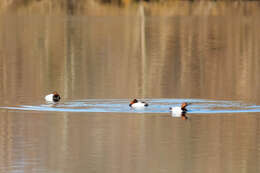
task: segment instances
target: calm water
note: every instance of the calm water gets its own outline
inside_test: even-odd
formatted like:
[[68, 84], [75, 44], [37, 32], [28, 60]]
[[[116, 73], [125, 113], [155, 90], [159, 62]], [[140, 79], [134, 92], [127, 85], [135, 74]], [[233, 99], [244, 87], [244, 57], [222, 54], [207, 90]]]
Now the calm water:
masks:
[[[260, 3], [191, 3], [179, 4], [184, 14], [177, 10], [171, 13], [171, 7], [141, 6], [123, 13], [121, 8], [100, 7], [100, 14], [93, 10], [94, 15], [83, 15], [76, 11], [76, 15], [33, 15], [29, 14], [38, 10], [36, 5], [19, 7], [19, 14], [7, 13], [0, 16], [0, 172], [30, 173], [39, 172], [47, 173], [122, 172], [156, 173], [161, 172], [229, 173], [260, 172], [260, 152], [260, 40], [259, 29]], [[187, 121], [171, 117], [168, 107], [178, 105], [184, 101], [191, 102]], [[128, 105], [132, 98], [139, 98], [149, 102], [151, 106], [144, 110], [131, 110]], [[59, 92], [63, 98], [60, 104], [52, 105], [44, 102], [44, 96], [54, 90]], [[109, 11], [115, 11], [110, 15], [104, 15]], [[41, 10], [46, 9], [46, 5], [42, 4]]]

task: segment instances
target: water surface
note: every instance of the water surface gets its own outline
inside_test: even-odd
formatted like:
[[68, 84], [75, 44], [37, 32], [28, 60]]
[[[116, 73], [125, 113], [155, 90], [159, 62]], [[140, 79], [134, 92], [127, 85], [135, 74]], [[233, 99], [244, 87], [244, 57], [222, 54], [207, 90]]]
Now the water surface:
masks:
[[148, 107], [141, 108], [135, 109], [129, 106], [130, 101], [126, 99], [87, 99], [83, 100], [70, 101], [54, 103], [51, 102], [39, 105], [20, 105], [5, 107], [0, 107], [0, 109], [14, 110], [33, 111], [39, 111], [62, 112], [87, 112], [122, 113], [155, 113], [153, 114], [163, 113], [170, 114], [169, 107], [179, 107], [182, 103], [186, 102], [190, 105], [187, 106], [188, 111], [187, 114], [210, 114], [233, 113], [239, 113], [260, 112], [260, 106], [258, 105], [241, 103], [241, 102], [215, 100], [197, 99], [147, 99]]
[[[232, 3], [208, 2], [193, 3], [189, 2], [175, 3], [171, 5], [146, 5], [129, 8], [93, 5], [90, 11], [83, 7], [70, 10], [49, 1], [40, 1], [34, 4], [30, 1], [25, 5], [18, 4], [10, 6], [5, 14], [1, 13], [0, 24], [0, 173], [23, 172], [29, 173], [38, 172], [48, 173], [115, 172], [157, 173], [162, 172], [207, 172], [226, 173], [259, 172], [260, 147], [259, 143], [260, 135], [260, 85], [259, 81], [260, 67], [259, 2]], [[180, 105], [184, 101], [191, 102], [188, 113], [189, 119], [185, 121], [171, 116], [168, 107]], [[134, 97], [149, 102], [150, 108], [143, 110], [133, 110], [127, 105]], [[44, 96], [55, 90], [61, 94], [63, 100], [55, 105], [45, 103]], [[16, 13], [12, 10], [17, 8]]]

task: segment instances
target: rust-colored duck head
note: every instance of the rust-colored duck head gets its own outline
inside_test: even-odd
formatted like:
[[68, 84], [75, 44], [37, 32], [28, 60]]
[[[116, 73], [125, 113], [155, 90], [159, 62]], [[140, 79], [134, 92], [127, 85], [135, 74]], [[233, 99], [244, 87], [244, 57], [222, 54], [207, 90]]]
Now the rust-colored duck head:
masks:
[[183, 102], [185, 103], [182, 103], [181, 108], [183, 109], [187, 108], [185, 107], [189, 105], [188, 104], [187, 102]]
[[138, 100], [137, 99], [133, 99], [130, 103], [129, 106], [131, 107], [133, 104], [138, 102]]

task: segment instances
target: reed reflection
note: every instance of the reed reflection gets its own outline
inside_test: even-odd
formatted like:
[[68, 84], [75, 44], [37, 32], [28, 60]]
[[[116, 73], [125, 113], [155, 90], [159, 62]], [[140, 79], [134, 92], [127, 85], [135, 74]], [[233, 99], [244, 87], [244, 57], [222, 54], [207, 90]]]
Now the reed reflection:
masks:
[[[259, 82], [258, 78], [259, 70], [259, 41], [258, 30], [260, 23], [253, 17], [249, 18], [241, 16], [237, 17], [232, 15], [228, 17], [201, 17], [192, 16], [188, 18], [184, 16], [166, 17], [145, 17], [145, 19], [127, 16], [113, 17], [109, 20], [103, 17], [85, 17], [79, 19], [75, 17], [67, 17], [65, 21], [62, 17], [18, 17], [10, 16], [6, 18], [1, 18], [1, 35], [0, 49], [1, 55], [0, 73], [2, 80], [0, 87], [3, 92], [1, 93], [6, 103], [29, 100], [33, 97], [40, 97], [51, 90], [57, 90], [67, 98], [131, 98], [135, 97], [144, 98], [204, 98], [245, 100], [259, 104]], [[21, 100], [17, 99], [19, 95]]]

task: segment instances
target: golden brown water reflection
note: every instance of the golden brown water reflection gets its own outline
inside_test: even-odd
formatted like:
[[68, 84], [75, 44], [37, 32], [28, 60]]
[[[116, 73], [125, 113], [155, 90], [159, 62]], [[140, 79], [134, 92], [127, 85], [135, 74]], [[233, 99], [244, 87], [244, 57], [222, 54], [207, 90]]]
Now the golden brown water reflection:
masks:
[[[102, 7], [99, 16], [97, 11], [92, 11], [94, 15], [75, 10], [76, 15], [55, 15], [43, 16], [41, 11], [35, 16], [29, 14], [45, 7], [31, 6], [23, 6], [15, 13], [2, 14], [0, 18], [0, 106], [43, 104], [43, 96], [53, 90], [60, 92], [64, 100], [72, 100], [92, 98], [106, 99], [111, 98], [192, 98], [220, 100], [237, 100], [247, 103], [260, 104], [260, 87], [258, 74], [260, 74], [260, 38], [259, 3], [205, 3], [185, 3], [180, 5], [185, 14], [165, 12], [171, 7], [140, 6], [127, 10], [118, 8], [106, 16], [114, 7]], [[26, 111], [28, 112], [0, 109], [0, 172], [42, 172], [46, 173], [59, 172], [187, 172], [260, 172], [260, 167], [258, 166], [260, 153], [259, 136], [259, 113], [192, 115], [188, 121], [183, 121], [164, 114], [83, 113], [69, 113]], [[205, 14], [199, 8], [210, 10]], [[10, 10], [17, 6], [10, 6]]]

